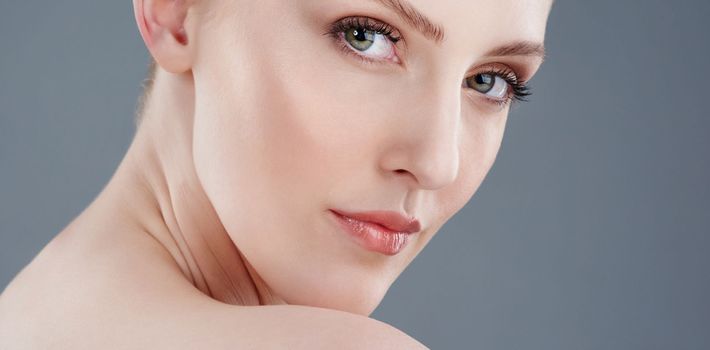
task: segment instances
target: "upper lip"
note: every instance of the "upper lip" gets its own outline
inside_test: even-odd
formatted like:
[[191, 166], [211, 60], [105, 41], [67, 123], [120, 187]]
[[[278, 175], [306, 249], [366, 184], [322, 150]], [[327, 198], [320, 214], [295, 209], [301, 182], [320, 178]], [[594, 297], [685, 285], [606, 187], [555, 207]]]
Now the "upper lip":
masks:
[[389, 230], [397, 232], [415, 233], [421, 230], [421, 226], [419, 222], [416, 218], [407, 216], [394, 211], [386, 211], [380, 210], [376, 211], [356, 212], [349, 212], [340, 210], [330, 209], [337, 214], [355, 219], [361, 221], [378, 224]]

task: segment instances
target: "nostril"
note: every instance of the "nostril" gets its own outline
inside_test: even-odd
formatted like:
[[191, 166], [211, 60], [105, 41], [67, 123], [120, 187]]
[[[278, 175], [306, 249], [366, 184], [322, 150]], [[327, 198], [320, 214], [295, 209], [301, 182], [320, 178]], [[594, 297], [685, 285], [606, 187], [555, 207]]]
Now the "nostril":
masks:
[[410, 177], [416, 181], [416, 178], [413, 173], [405, 169], [398, 169], [393, 172], [399, 176]]

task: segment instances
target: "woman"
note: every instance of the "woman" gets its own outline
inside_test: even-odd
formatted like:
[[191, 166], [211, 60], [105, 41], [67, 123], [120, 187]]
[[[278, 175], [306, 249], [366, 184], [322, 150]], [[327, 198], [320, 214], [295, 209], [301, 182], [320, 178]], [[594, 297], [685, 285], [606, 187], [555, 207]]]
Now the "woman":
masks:
[[495, 161], [511, 103], [530, 94], [526, 83], [542, 64], [544, 33], [552, 0], [458, 1], [393, 0], [211, 1], [133, 0], [139, 30], [155, 62], [155, 76], [145, 100], [135, 138], [115, 174], [97, 198], [51, 242], [7, 287], [0, 298], [0, 349], [100, 348], [211, 349], [272, 348], [424, 348], [420, 343], [395, 328], [367, 317], [377, 306], [393, 282], [447, 220], [468, 202]]

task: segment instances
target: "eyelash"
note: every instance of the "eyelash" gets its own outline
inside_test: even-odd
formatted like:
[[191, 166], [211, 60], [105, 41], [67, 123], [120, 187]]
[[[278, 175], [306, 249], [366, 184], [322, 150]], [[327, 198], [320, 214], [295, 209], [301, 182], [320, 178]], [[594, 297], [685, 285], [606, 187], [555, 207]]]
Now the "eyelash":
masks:
[[[351, 29], [364, 29], [379, 34], [383, 35], [394, 44], [401, 40], [401, 35], [395, 35], [399, 32], [388, 24], [369, 17], [348, 17], [334, 22], [324, 35], [328, 35], [333, 38], [345, 54], [354, 56], [367, 64], [380, 64], [382, 61], [358, 54], [351, 49], [349, 44], [345, 42], [341, 34]], [[525, 102], [532, 93], [530, 86], [526, 81], [519, 80], [516, 73], [508, 68], [503, 69], [491, 67], [474, 75], [478, 75], [487, 74], [500, 77], [508, 84], [509, 90], [508, 96], [504, 99], [500, 100], [487, 98], [491, 103], [501, 107], [514, 102]], [[473, 89], [469, 89], [473, 93], [481, 94]], [[464, 78], [467, 79], [472, 76]]]
[[491, 67], [474, 75], [478, 75], [487, 74], [501, 77], [509, 86], [509, 94], [505, 99], [501, 100], [489, 99], [494, 103], [500, 106], [503, 106], [509, 103], [518, 102], [524, 102], [528, 101], [528, 97], [533, 94], [529, 85], [526, 81], [517, 79], [517, 74], [509, 68], [502, 68]]

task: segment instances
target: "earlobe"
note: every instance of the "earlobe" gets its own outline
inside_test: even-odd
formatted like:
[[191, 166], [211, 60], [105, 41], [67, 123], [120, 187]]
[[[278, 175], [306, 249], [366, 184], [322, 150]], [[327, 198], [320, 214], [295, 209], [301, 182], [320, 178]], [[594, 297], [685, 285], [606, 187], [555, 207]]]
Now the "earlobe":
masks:
[[184, 26], [188, 11], [190, 1], [182, 0], [133, 0], [135, 18], [141, 35], [147, 47], [157, 64], [167, 71], [174, 73], [185, 72], [191, 68], [191, 50], [190, 41]]

